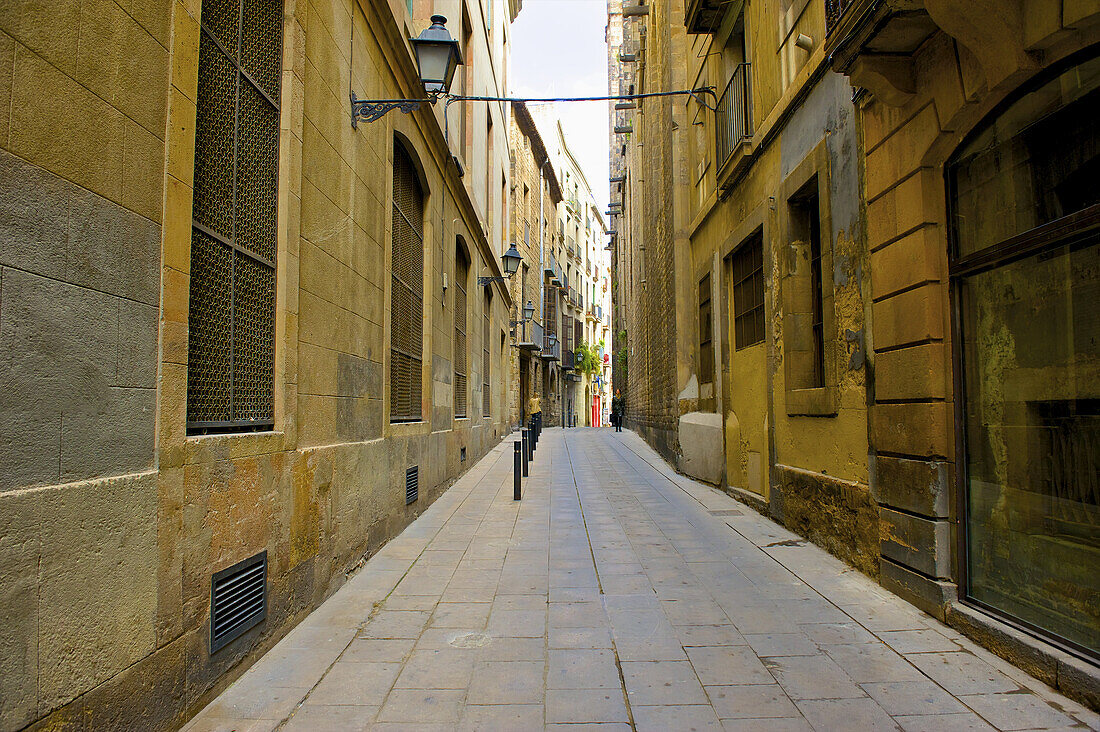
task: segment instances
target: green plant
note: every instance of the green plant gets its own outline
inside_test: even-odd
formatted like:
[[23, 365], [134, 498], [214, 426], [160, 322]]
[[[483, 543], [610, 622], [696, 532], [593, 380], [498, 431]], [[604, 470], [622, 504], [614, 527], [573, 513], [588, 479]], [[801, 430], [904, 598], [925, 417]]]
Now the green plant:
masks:
[[582, 372], [591, 376], [599, 370], [600, 366], [598, 347], [582, 342], [574, 349], [574, 363], [577, 370]]

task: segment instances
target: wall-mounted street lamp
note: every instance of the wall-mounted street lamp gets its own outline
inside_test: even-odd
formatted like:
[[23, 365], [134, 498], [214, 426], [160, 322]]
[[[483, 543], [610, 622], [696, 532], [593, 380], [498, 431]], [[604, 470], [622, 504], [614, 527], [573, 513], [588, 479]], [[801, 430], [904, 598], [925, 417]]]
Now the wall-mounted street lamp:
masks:
[[522, 258], [517, 249], [515, 243], [512, 243], [508, 251], [501, 256], [503, 267], [505, 272], [505, 276], [479, 276], [478, 281], [479, 286], [486, 286], [493, 282], [503, 282], [507, 279], [510, 279], [517, 271]]
[[463, 65], [463, 60], [459, 44], [445, 28], [446, 16], [432, 15], [432, 25], [410, 40], [416, 56], [419, 74], [427, 97], [419, 99], [373, 100], [360, 100], [351, 92], [352, 112], [352, 126], [356, 127], [359, 119], [369, 122], [375, 121], [393, 109], [399, 109], [406, 114], [421, 108], [424, 103], [431, 105], [440, 97], [447, 93], [458, 65]]

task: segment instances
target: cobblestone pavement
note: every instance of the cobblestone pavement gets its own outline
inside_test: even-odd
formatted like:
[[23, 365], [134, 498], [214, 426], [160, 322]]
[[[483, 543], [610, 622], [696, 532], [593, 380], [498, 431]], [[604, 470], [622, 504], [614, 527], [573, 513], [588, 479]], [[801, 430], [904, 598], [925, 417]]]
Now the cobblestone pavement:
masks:
[[1099, 717], [985, 651], [824, 552], [715, 490], [677, 475], [632, 432], [546, 429], [520, 503], [512, 501], [511, 438], [493, 450], [337, 592], [184, 728], [191, 731], [439, 729], [774, 730], [952, 730], [1097, 728]]

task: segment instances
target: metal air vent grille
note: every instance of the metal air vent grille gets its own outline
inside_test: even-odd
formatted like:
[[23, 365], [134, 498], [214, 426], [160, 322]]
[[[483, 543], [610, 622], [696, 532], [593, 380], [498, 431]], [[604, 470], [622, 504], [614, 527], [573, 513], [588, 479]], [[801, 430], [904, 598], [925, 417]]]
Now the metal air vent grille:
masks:
[[410, 504], [418, 500], [418, 489], [419, 485], [418, 472], [418, 466], [414, 466], [406, 469], [405, 483], [406, 505]]
[[210, 652], [214, 653], [264, 619], [267, 611], [266, 583], [267, 555], [266, 550], [213, 575], [211, 586]]

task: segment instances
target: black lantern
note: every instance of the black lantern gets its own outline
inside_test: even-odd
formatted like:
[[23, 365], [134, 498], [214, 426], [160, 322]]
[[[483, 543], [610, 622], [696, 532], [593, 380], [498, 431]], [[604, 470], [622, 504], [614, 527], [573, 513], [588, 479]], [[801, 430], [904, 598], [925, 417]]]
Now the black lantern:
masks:
[[432, 25], [420, 33], [417, 38], [409, 39], [413, 46], [416, 55], [419, 74], [428, 95], [447, 93], [458, 65], [463, 64], [459, 43], [452, 37], [445, 27], [446, 17], [441, 15], [431, 15]]
[[522, 258], [513, 242], [508, 251], [501, 257], [504, 270], [507, 276], [513, 275], [518, 269]]
[[530, 300], [529, 300], [523, 309], [524, 320], [529, 320], [533, 318], [535, 308]]
[[557, 338], [554, 333], [549, 334], [547, 339], [548, 341], [549, 348], [552, 349], [556, 346]]

